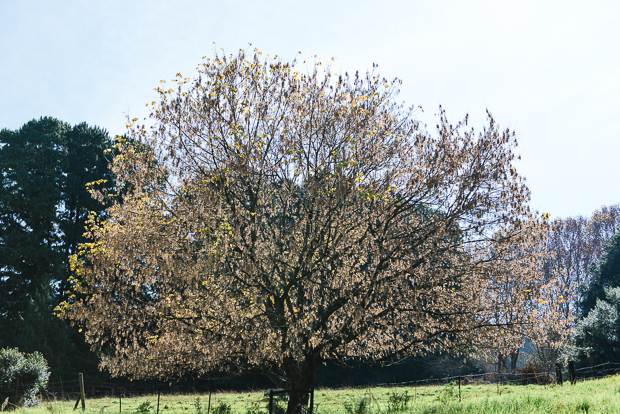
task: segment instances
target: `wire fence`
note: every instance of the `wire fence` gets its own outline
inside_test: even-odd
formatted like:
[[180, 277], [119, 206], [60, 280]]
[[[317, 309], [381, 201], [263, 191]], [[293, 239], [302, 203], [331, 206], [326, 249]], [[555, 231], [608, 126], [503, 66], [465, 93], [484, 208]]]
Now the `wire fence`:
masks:
[[[402, 382], [393, 382], [374, 384], [370, 386], [387, 388], [400, 387], [440, 386], [453, 383], [457, 383], [461, 385], [476, 384], [520, 385], [535, 384], [542, 385], [568, 381], [571, 376], [567, 367], [563, 367], [560, 371], [525, 372], [519, 370], [461, 375]], [[86, 398], [101, 398], [105, 397], [114, 398], [126, 398], [157, 394], [167, 394], [188, 395], [209, 392], [215, 393], [219, 390], [212, 390], [203, 384], [198, 386], [192, 385], [154, 385], [146, 389], [134, 390], [125, 388], [118, 383], [91, 381], [84, 379], [84, 390]], [[80, 385], [79, 380], [73, 381], [50, 381], [43, 393], [48, 399], [67, 400], [74, 400], [80, 396]], [[608, 377], [620, 373], [620, 363], [608, 362], [601, 364], [574, 369], [574, 377], [576, 381]], [[350, 386], [331, 389], [357, 389], [368, 388], [369, 384], [368, 385]]]
[[[509, 384], [519, 385], [536, 384], [543, 385], [555, 383], [562, 381], [568, 381], [570, 377], [570, 373], [567, 367], [563, 367], [559, 376], [557, 371], [525, 372], [520, 372], [520, 370], [510, 370], [499, 372], [490, 372], [478, 374], [471, 374], [402, 382], [383, 383], [374, 385], [376, 387], [397, 387], [443, 385], [449, 384], [455, 382], [459, 382], [463, 385], [472, 384], [494, 384], [499, 383], [500, 385]], [[598, 378], [603, 378], [620, 373], [620, 363], [609, 362], [601, 364], [575, 369], [575, 380], [579, 381]], [[368, 386], [362, 386], [358, 388], [365, 388]]]
[[[151, 395], [159, 393], [168, 394], [189, 395], [199, 393], [210, 392], [204, 386], [172, 385], [154, 385], [149, 387], [141, 386], [140, 389], [133, 389], [123, 386], [119, 383], [92, 381], [84, 379], [84, 392], [86, 398], [123, 397], [134, 397], [146, 395]], [[47, 387], [43, 392], [49, 399], [66, 400], [74, 400], [80, 396], [80, 383], [78, 379], [73, 381], [52, 381], [48, 382]]]

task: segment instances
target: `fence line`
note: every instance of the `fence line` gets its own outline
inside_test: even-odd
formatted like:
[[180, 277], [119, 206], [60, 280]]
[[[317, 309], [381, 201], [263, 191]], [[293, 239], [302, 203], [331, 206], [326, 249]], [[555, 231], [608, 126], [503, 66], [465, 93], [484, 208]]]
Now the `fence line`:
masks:
[[[555, 371], [548, 371], [527, 373], [515, 371], [489, 372], [477, 374], [458, 375], [440, 378], [432, 378], [420, 380], [400, 382], [383, 383], [368, 385], [340, 387], [331, 389], [361, 389], [370, 387], [394, 387], [444, 385], [459, 381], [463, 385], [475, 383], [506, 384], [546, 384], [555, 383], [557, 379]], [[127, 390], [115, 383], [95, 381], [89, 381], [85, 379], [85, 393], [87, 398], [110, 397], [127, 397], [147, 395], [152, 395], [158, 393], [157, 386], [152, 386], [152, 390]], [[609, 362], [575, 369], [576, 380], [580, 381], [597, 378], [603, 378], [620, 373], [620, 363]], [[76, 399], [80, 392], [78, 380], [70, 381], [49, 382], [44, 394], [51, 399]], [[192, 394], [210, 392], [215, 390], [204, 390], [204, 387], [172, 385], [160, 387], [161, 394]], [[562, 370], [563, 376], [568, 379], [567, 370]]]

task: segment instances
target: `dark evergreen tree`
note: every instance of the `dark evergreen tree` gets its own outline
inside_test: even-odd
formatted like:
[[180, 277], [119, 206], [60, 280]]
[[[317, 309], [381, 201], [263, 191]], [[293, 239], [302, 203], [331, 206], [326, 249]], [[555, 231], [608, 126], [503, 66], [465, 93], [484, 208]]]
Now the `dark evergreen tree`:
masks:
[[68, 377], [78, 366], [83, 370], [90, 370], [96, 376], [97, 357], [90, 352], [80, 333], [52, 314], [54, 307], [66, 298], [70, 273], [69, 256], [77, 251], [77, 245], [81, 242], [86, 218], [90, 211], [101, 212], [105, 207], [92, 198], [85, 187], [87, 183], [108, 178], [108, 186], [112, 183], [105, 152], [113, 147], [106, 131], [82, 123], [73, 127], [54, 118], [45, 117], [38, 120], [32, 120], [16, 131], [0, 130], [0, 321], [0, 347], [16, 347], [25, 352], [41, 351], [50, 364], [53, 376]]
[[[83, 241], [84, 225], [88, 215], [92, 211], [99, 213], [104, 210], [104, 206], [98, 201], [92, 198], [86, 187], [87, 183], [106, 179], [108, 188], [112, 185], [113, 180], [108, 167], [110, 160], [105, 155], [106, 150], [112, 150], [112, 144], [106, 131], [97, 127], [90, 127], [84, 122], [72, 128], [66, 135], [66, 141], [65, 178], [63, 190], [63, 208], [59, 211], [63, 248], [63, 258], [67, 258], [71, 255], [77, 253], [77, 245]], [[68, 288], [66, 276], [60, 287], [60, 294], [65, 301]], [[68, 272], [68, 265], [66, 264], [66, 272]]]
[[591, 278], [589, 285], [582, 287], [583, 294], [583, 298], [580, 306], [582, 317], [586, 317], [590, 311], [596, 307], [597, 299], [606, 299], [605, 288], [609, 288], [620, 287], [620, 232], [614, 235], [606, 246], [599, 262], [590, 266]]
[[2, 171], [2, 184], [0, 191], [0, 275], [2, 282], [0, 308], [4, 319], [12, 320], [20, 318], [36, 295], [48, 297], [54, 293], [54, 282], [60, 280], [65, 274], [62, 254], [57, 247], [62, 243], [57, 214], [58, 205], [62, 197], [63, 177], [63, 166], [65, 158], [65, 136], [70, 126], [52, 118], [43, 118], [38, 121], [31, 121], [17, 131], [0, 131], [0, 167]]
[[612, 361], [617, 361], [620, 356], [620, 233], [616, 233], [605, 247], [599, 262], [590, 266], [591, 280], [590, 284], [581, 287], [582, 299], [580, 305], [581, 317], [577, 324], [574, 339], [575, 354], [585, 362], [585, 356], [588, 363], [598, 363]]
[[574, 338], [577, 354], [581, 357], [587, 357], [587, 362], [593, 364], [607, 362], [615, 362], [619, 360], [620, 356], [620, 287], [605, 287], [603, 291], [604, 296], [596, 299], [595, 305], [588, 313], [585, 317], [578, 321]]

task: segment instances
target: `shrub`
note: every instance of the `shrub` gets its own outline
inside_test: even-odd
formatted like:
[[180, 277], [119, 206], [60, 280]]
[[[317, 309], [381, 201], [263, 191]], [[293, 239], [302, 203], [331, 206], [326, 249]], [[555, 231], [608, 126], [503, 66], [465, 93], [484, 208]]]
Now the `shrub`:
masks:
[[449, 402], [458, 398], [458, 394], [456, 388], [456, 383], [453, 381], [445, 385], [444, 387], [436, 396], [436, 400], [445, 404], [449, 403]]
[[255, 401], [251, 403], [247, 409], [246, 414], [264, 414], [266, 411], [262, 409], [261, 404]]
[[195, 413], [198, 414], [203, 414], [203, 409], [200, 398], [201, 397], [197, 397], [195, 400]]
[[579, 354], [591, 357], [596, 361], [616, 361], [620, 356], [620, 287], [607, 287], [603, 288], [604, 296], [596, 299], [596, 305], [588, 313], [588, 314], [577, 322], [575, 331], [574, 340], [577, 350]]
[[522, 385], [533, 384], [537, 384], [541, 385], [546, 384], [550, 384], [554, 382], [553, 377], [549, 373], [543, 372], [543, 366], [539, 363], [530, 361], [527, 366], [517, 370], [519, 376], [519, 380]]
[[0, 349], [0, 401], [5, 401], [8, 397], [9, 405], [16, 406], [24, 406], [28, 407], [35, 406], [38, 402], [37, 395], [41, 389], [46, 386], [49, 376], [49, 368], [46, 361], [40, 353], [24, 354], [19, 352], [17, 348], [7, 348], [5, 349]]
[[407, 390], [402, 393], [392, 392], [388, 398], [388, 404], [387, 413], [396, 413], [406, 411], [407, 406], [410, 400], [410, 395], [409, 397]]
[[220, 402], [219, 405], [214, 408], [213, 411], [214, 414], [232, 414], [232, 409], [231, 405], [224, 402]]
[[140, 414], [148, 414], [153, 407], [151, 402], [149, 401], [144, 401], [138, 406], [136, 411]]
[[344, 407], [347, 414], [369, 414], [370, 410], [370, 399], [367, 397], [362, 397], [360, 398], [352, 399], [349, 401], [344, 403]]

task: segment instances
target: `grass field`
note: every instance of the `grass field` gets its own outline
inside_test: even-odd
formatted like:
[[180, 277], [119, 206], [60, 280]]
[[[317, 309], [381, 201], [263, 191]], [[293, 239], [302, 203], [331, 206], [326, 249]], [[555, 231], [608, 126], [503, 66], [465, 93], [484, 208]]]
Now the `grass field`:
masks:
[[[561, 386], [551, 385], [546, 386], [536, 385], [519, 386], [511, 385], [498, 387], [494, 384], [486, 385], [469, 385], [461, 387], [461, 401], [459, 402], [458, 386], [452, 385], [420, 387], [378, 388], [333, 390], [325, 389], [315, 391], [315, 413], [320, 414], [424, 413], [524, 413], [620, 413], [620, 375], [603, 379], [582, 381], [573, 386], [567, 383]], [[211, 397], [210, 414], [266, 414], [267, 403], [262, 392], [245, 392], [241, 393], [214, 393]], [[160, 402], [160, 414], [207, 414], [209, 395], [162, 395]], [[123, 398], [122, 403], [122, 413], [156, 413], [157, 395], [132, 398]], [[15, 410], [15, 414], [62, 414], [77, 413], [82, 410], [73, 411], [74, 402], [47, 401], [37, 408]], [[86, 412], [94, 414], [113, 414], [119, 412], [119, 400], [110, 398], [86, 400]]]

